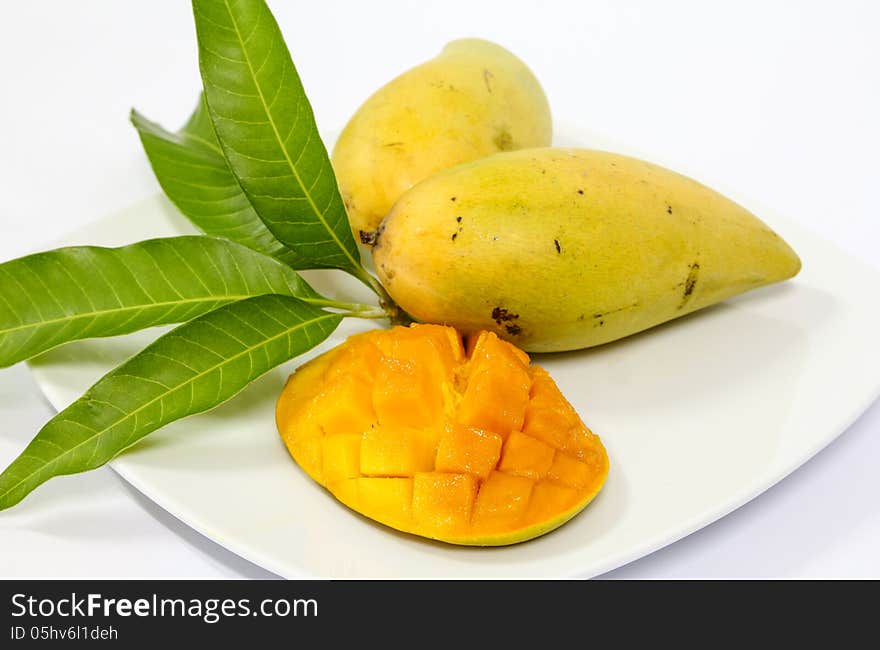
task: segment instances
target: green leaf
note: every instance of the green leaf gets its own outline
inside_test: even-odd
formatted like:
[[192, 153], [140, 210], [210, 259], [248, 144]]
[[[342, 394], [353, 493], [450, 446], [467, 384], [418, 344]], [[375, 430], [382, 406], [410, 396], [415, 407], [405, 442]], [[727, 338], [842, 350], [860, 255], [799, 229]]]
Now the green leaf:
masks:
[[341, 268], [351, 273], [369, 285], [373, 284], [359, 263], [359, 256], [327, 152], [320, 138], [311, 108], [276, 21], [264, 1], [193, 0], [201, 72], [211, 118], [228, 163], [258, 214], [278, 240], [294, 250], [298, 258], [296, 268]]
[[20, 455], [0, 476], [0, 510], [12, 506], [45, 481], [55, 476], [80, 472], [98, 467], [151, 432], [175, 420], [211, 409], [232, 397], [248, 384], [274, 367], [310, 349], [326, 338], [338, 325], [343, 316], [327, 312], [289, 296], [267, 295], [232, 303], [176, 328], [103, 377], [79, 399], [48, 422]]
[[257, 295], [270, 294], [294, 295], [317, 304], [333, 304], [318, 295], [297, 273], [277, 260], [229, 241], [201, 236], [184, 236], [149, 240], [120, 248], [70, 247], [35, 254], [0, 264], [0, 367], [8, 366], [67, 342], [86, 338], [118, 335], [157, 325], [183, 322], [230, 302]]
[[257, 215], [229, 168], [216, 137], [202, 93], [198, 105], [186, 125], [176, 133], [171, 133], [132, 109], [130, 118], [137, 130], [153, 170], [165, 194], [193, 224], [208, 235], [226, 238], [277, 258], [289, 264], [295, 261], [296, 255], [276, 239]]
[[197, 105], [187, 122], [180, 131], [181, 135], [190, 140], [192, 144], [196, 146], [200, 145], [208, 148], [217, 154], [223, 156], [208, 110], [204, 92], [200, 92], [199, 100]]

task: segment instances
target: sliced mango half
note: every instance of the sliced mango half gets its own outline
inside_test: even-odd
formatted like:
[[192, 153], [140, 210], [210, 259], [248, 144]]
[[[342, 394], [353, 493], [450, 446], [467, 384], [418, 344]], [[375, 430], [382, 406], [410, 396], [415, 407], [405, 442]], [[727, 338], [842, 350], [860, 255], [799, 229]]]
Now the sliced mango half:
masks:
[[600, 439], [588, 428], [545, 370], [531, 364], [527, 354], [488, 331], [469, 336], [466, 348], [456, 330], [445, 326], [420, 324], [358, 334], [297, 370], [289, 379], [276, 405], [277, 428], [293, 458], [311, 478], [351, 509], [398, 530], [454, 544], [473, 545], [505, 545], [528, 540], [557, 528], [582, 510], [598, 494], [608, 474], [609, 460]]

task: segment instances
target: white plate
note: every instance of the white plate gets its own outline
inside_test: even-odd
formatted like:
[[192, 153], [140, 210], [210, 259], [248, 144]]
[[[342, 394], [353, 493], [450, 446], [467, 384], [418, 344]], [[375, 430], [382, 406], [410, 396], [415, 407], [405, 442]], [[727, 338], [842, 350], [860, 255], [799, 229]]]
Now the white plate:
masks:
[[[295, 365], [369, 325], [351, 320], [314, 352], [267, 375], [231, 402], [214, 411], [167, 426], [112, 462], [113, 469], [167, 511], [228, 549], [269, 570], [287, 577], [378, 578], [505, 578], [586, 577], [605, 572], [651, 552], [718, 519], [779, 481], [835, 438], [880, 394], [880, 310], [876, 298], [880, 275], [800, 227], [728, 192], [774, 227], [800, 254], [805, 268], [793, 282], [761, 289], [622, 341], [580, 352], [537, 356], [608, 448], [612, 466], [605, 489], [583, 513], [555, 532], [524, 544], [490, 549], [454, 547], [395, 532], [351, 512], [306, 477], [289, 457], [274, 428], [273, 401]], [[120, 338], [81, 342], [58, 349], [31, 363], [36, 380], [56, 409], [68, 405], [98, 377], [156, 336], [156, 330]], [[74, 234], [64, 243], [113, 245], [193, 231], [162, 196], [156, 196]], [[350, 295], [354, 286], [339, 273], [306, 273], [318, 288], [335, 295]], [[631, 152], [590, 135], [560, 138], [560, 143]]]

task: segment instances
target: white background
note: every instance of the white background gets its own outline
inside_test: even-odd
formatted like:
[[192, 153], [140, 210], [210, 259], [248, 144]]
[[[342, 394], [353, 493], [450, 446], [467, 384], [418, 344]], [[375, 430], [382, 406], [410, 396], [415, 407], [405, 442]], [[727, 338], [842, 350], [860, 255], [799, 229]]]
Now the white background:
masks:
[[[353, 2], [272, 1], [322, 130], [337, 130], [365, 97], [399, 72], [435, 54], [446, 41], [462, 36], [479, 36], [498, 41], [524, 58], [542, 81], [557, 119], [578, 124], [657, 156], [710, 185], [723, 184], [817, 231], [853, 255], [878, 266], [880, 163], [880, 5], [873, 2], [561, 2], [473, 1]], [[0, 28], [0, 261], [39, 250], [66, 232], [159, 190], [126, 115], [131, 106], [175, 129], [193, 108], [200, 85], [190, 4], [182, 0], [5, 3]], [[880, 577], [880, 403], [875, 403], [843, 436], [783, 482], [722, 520], [650, 556], [608, 574], [620, 578], [769, 578]], [[267, 573], [220, 548], [152, 505], [106, 468], [86, 475], [53, 480], [12, 511], [0, 513], [0, 576], [137, 577], [268, 577]], [[52, 413], [22, 365], [0, 372], [0, 465], [11, 460]]]

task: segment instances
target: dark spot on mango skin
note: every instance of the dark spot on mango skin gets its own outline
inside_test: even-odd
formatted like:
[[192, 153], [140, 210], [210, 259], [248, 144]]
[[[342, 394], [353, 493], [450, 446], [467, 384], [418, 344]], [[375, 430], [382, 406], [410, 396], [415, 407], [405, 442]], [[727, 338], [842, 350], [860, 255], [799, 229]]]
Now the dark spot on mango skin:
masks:
[[673, 211], [671, 206], [667, 205], [667, 212], [669, 215], [673, 214]]
[[682, 298], [677, 308], [680, 311], [687, 303], [694, 291], [697, 283], [700, 266], [697, 261], [690, 265], [688, 274], [684, 282], [684, 286]]
[[456, 216], [455, 220], [459, 225], [459, 226], [456, 232], [452, 234], [451, 238], [453, 242], [454, 241], [456, 240], [458, 235], [462, 232], [463, 228], [460, 224], [461, 224], [462, 220], [462, 216]]
[[359, 237], [362, 244], [366, 245], [373, 246], [377, 243], [378, 235], [377, 231], [369, 231], [359, 230]]
[[394, 270], [389, 268], [385, 264], [381, 264], [381, 268], [387, 280], [391, 281], [390, 280], [394, 278], [396, 274]]
[[514, 145], [512, 136], [506, 127], [498, 127], [495, 137], [493, 138], [493, 142], [498, 150], [503, 151], [509, 151], [515, 148]]
[[583, 195], [584, 193], [585, 192], [581, 189], [578, 189], [577, 192], [579, 195]]
[[454, 196], [449, 199], [453, 202], [455, 202], [456, 201], [456, 197]]
[[699, 268], [699, 264], [695, 263], [691, 266], [691, 270], [685, 283], [684, 296], [687, 297], [691, 295], [693, 291], [696, 284], [697, 279], [697, 275]]
[[593, 319], [601, 319], [608, 315], [620, 312], [626, 310], [632, 309], [639, 306], [641, 302], [637, 301], [634, 303], [613, 309], [602, 312], [597, 312], [591, 315]]
[[511, 322], [519, 318], [519, 314], [514, 314], [505, 308], [497, 306], [493, 308], [491, 316], [494, 321], [499, 325], [506, 323], [512, 324]]
[[554, 239], [554, 243], [556, 250], [558, 254], [561, 254], [561, 246], [558, 240], [556, 239]]
[[505, 324], [505, 328], [509, 335], [515, 336], [519, 335], [522, 331], [521, 327], [515, 324]]
[[398, 141], [394, 142], [392, 142], [386, 143], [381, 146], [385, 147], [392, 147], [401, 146], [405, 143]]

